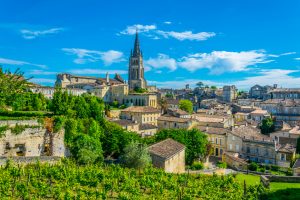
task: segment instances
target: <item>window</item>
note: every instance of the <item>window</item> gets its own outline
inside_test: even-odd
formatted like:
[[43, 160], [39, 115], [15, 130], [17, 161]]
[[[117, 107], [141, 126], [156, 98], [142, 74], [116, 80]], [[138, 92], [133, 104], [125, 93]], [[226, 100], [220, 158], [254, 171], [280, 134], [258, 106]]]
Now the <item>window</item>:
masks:
[[235, 140], [235, 136], [232, 136], [232, 140], [234, 141]]
[[218, 144], [218, 139], [216, 137], [215, 142], [216, 140], [216, 144]]
[[232, 144], [230, 144], [229, 147], [230, 150], [232, 150]]
[[281, 160], [284, 161], [286, 160], [286, 155], [281, 153]]
[[247, 147], [247, 153], [250, 153], [250, 147]]
[[220, 140], [220, 145], [222, 145], [222, 139], [218, 139]]
[[239, 146], [240, 145], [236, 144], [236, 151], [239, 151]]

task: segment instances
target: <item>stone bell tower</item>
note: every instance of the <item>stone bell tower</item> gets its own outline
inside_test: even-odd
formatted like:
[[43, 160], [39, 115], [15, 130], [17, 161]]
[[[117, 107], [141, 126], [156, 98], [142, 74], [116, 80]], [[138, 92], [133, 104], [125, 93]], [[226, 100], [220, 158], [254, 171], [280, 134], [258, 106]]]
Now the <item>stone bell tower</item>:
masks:
[[133, 52], [131, 49], [131, 52], [129, 60], [128, 81], [130, 91], [131, 90], [133, 90], [137, 88], [145, 88], [147, 87], [147, 83], [144, 77], [144, 76], [143, 55], [140, 49], [140, 45], [138, 35], [138, 31], [136, 31], [136, 33], [134, 47]]

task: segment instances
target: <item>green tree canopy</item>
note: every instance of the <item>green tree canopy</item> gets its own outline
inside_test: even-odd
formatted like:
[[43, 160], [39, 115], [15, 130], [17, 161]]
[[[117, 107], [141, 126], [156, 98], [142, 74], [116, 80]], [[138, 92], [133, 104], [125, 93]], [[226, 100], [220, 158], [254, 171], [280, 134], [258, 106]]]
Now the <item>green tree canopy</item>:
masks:
[[168, 138], [171, 138], [185, 145], [186, 147], [186, 164], [191, 165], [195, 159], [204, 159], [208, 153], [206, 152], [209, 150], [207, 146], [209, 143], [208, 144], [207, 136], [203, 133], [196, 129], [189, 130], [183, 129], [166, 129], [158, 132], [154, 137], [154, 141], [157, 142], [161, 141]]
[[260, 127], [262, 135], [263, 134], [268, 135], [270, 133], [274, 132], [275, 130], [274, 120], [270, 117], [268, 117], [264, 119], [263, 118], [262, 123]]
[[124, 152], [124, 156], [123, 154], [122, 159], [124, 162], [125, 166], [132, 168], [139, 169], [139, 170], [143, 169], [149, 165], [151, 161], [151, 158], [146, 145], [135, 141], [131, 142], [125, 147]]
[[24, 78], [24, 73], [19, 70], [21, 69], [17, 69], [13, 74], [10, 70], [3, 71], [2, 66], [0, 66], [0, 108], [6, 106], [11, 106], [15, 99], [14, 100], [14, 95], [23, 93], [27, 91], [29, 84], [28, 80], [30, 80], [30, 78], [28, 79]]
[[191, 114], [193, 111], [193, 103], [189, 100], [180, 100], [179, 103], [179, 108]]

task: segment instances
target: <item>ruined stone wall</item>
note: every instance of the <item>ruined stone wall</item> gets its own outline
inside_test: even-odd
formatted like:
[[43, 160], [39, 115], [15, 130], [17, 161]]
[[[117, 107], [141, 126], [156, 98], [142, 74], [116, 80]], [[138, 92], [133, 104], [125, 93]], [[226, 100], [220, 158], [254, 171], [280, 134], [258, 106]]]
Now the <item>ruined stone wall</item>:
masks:
[[0, 120], [0, 126], [6, 126], [8, 125], [10, 127], [14, 127], [16, 124], [21, 125], [37, 126], [41, 124], [38, 123], [38, 120], [34, 119], [32, 120]]
[[[9, 129], [3, 133], [0, 139], [0, 156], [7, 157], [32, 157], [45, 155], [46, 149], [46, 145], [47, 138], [50, 144], [48, 148], [50, 152], [52, 152], [51, 156], [65, 157], [66, 149], [64, 143], [64, 130], [57, 133], [48, 133], [46, 129], [42, 128], [26, 128], [22, 133], [18, 134], [12, 133], [13, 132]], [[48, 138], [46, 135], [50, 135]]]

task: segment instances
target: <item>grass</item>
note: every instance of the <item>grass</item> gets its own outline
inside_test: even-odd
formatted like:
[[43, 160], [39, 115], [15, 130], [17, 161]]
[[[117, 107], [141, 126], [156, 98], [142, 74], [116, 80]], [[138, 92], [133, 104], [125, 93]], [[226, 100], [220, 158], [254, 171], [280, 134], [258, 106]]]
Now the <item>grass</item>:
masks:
[[300, 189], [300, 183], [287, 183], [275, 182], [271, 182], [270, 185], [270, 190], [272, 191], [283, 190], [289, 188], [296, 188]]
[[255, 185], [260, 183], [260, 176], [256, 175], [246, 174], [237, 174], [236, 179], [238, 182], [243, 183], [244, 183], [244, 180], [246, 180], [246, 185]]

